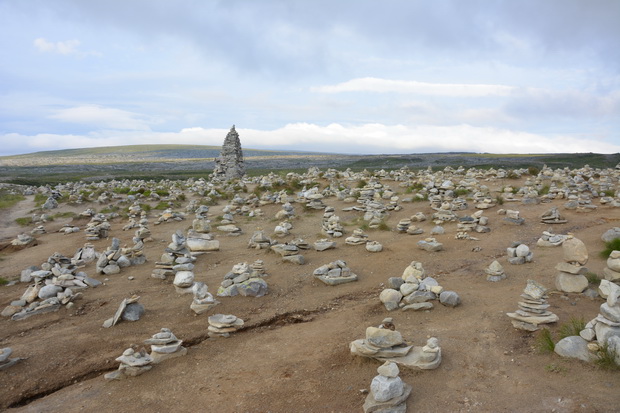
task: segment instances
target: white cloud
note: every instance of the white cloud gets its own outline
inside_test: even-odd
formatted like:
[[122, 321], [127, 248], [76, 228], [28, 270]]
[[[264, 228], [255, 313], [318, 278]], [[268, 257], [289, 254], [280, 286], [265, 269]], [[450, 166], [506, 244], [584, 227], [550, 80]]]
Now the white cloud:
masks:
[[391, 92], [413, 94], [461, 97], [504, 96], [511, 94], [516, 88], [504, 85], [484, 84], [433, 83], [403, 80], [395, 80], [370, 77], [364, 78], [358, 78], [333, 85], [327, 85], [311, 88], [312, 92], [327, 93], [356, 92], [368, 92], [387, 93]]
[[48, 116], [49, 118], [71, 123], [88, 125], [105, 129], [138, 130], [150, 130], [149, 125], [142, 115], [114, 108], [108, 108], [95, 105], [85, 105], [59, 110], [52, 115]]
[[82, 52], [77, 49], [81, 43], [78, 39], [73, 39], [65, 41], [53, 42], [48, 41], [44, 38], [38, 38], [33, 41], [35, 47], [41, 52], [51, 53], [55, 53], [67, 56], [68, 55], [74, 55], [80, 57], [91, 55], [96, 56], [101, 56], [101, 53], [93, 51], [87, 52]]
[[[620, 145], [607, 142], [604, 137], [599, 139], [591, 136], [569, 135], [545, 135], [488, 127], [476, 127], [465, 124], [453, 126], [436, 126], [424, 125], [413, 127], [375, 123], [352, 126], [335, 123], [324, 126], [307, 123], [292, 123], [276, 130], [237, 129], [244, 148], [298, 150], [360, 154], [417, 153], [455, 151], [502, 153], [563, 153], [582, 152], [613, 153], [620, 152]], [[10, 142], [27, 142], [29, 146], [23, 150], [35, 151], [134, 144], [163, 144], [222, 145], [228, 129], [209, 129], [195, 127], [182, 129], [178, 132], [158, 132], [134, 130], [118, 131], [101, 131], [83, 135], [40, 134], [32, 136], [14, 134], [0, 135], [0, 140]]]

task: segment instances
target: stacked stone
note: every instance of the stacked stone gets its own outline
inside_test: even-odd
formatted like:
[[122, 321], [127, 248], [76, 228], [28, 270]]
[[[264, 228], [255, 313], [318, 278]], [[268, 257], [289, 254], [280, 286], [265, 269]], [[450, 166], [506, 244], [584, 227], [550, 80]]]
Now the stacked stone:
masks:
[[340, 223], [340, 218], [334, 214], [334, 207], [326, 207], [325, 210], [322, 221], [322, 233], [331, 237], [341, 237], [344, 231], [342, 226]]
[[357, 281], [358, 277], [347, 265], [345, 261], [341, 260], [338, 260], [322, 266], [314, 270], [313, 275], [324, 283], [332, 286], [350, 282]]
[[487, 275], [487, 281], [496, 282], [500, 281], [506, 278], [506, 275], [503, 266], [496, 260], [494, 260], [485, 271]]
[[219, 251], [220, 247], [219, 241], [214, 239], [212, 235], [208, 233], [200, 233], [193, 230], [190, 230], [187, 235], [186, 242], [187, 248], [191, 251], [192, 255], [196, 255], [214, 251]]
[[[62, 228], [57, 231], [61, 233], [65, 235], [76, 233], [80, 231], [78, 226], [73, 226], [69, 224], [65, 224]], [[44, 226], [39, 226], [37, 227], [31, 231], [31, 234], [41, 234], [46, 233]]]
[[374, 377], [371, 383], [370, 390], [363, 406], [364, 413], [379, 412], [406, 412], [406, 401], [410, 395], [412, 390], [411, 386], [403, 382], [398, 375], [400, 371], [396, 363], [387, 361], [377, 369], [378, 375]]
[[603, 271], [604, 276], [605, 280], [613, 282], [618, 283], [620, 282], [620, 251], [614, 250], [610, 254], [606, 262], [607, 266]]
[[269, 249], [272, 244], [272, 240], [265, 235], [263, 231], [259, 230], [254, 232], [248, 244], [248, 248], [259, 249]]
[[23, 234], [18, 234], [17, 238], [16, 238], [11, 241], [11, 245], [17, 248], [14, 249], [22, 249], [38, 245], [38, 243], [34, 237], [28, 234], [22, 233]]
[[362, 229], [359, 228], [354, 230], [352, 236], [347, 237], [345, 240], [345, 244], [354, 246], [357, 245], [365, 245], [368, 240], [368, 235], [366, 235]]
[[478, 211], [471, 215], [459, 218], [457, 225], [457, 230], [469, 232], [470, 231], [474, 231], [478, 233], [486, 233], [490, 232], [490, 228], [488, 226], [488, 217], [482, 216], [483, 211]]
[[388, 311], [392, 311], [399, 308], [405, 311], [411, 310], [416, 311], [429, 310], [434, 307], [431, 301], [439, 298], [441, 304], [451, 307], [454, 307], [460, 304], [460, 298], [456, 292], [452, 291], [446, 291], [433, 277], [427, 277], [421, 262], [413, 261], [405, 268], [401, 277], [392, 277], [388, 279], [388, 288], [384, 289], [379, 296], [380, 300]]
[[166, 248], [159, 261], [155, 263], [155, 268], [151, 275], [153, 278], [164, 279], [168, 276], [175, 275], [177, 271], [192, 271], [194, 267], [193, 263], [196, 259], [187, 246], [187, 239], [179, 229], [172, 236], [172, 241]]
[[584, 266], [587, 262], [589, 257], [585, 243], [569, 234], [569, 236], [562, 245], [564, 262], [558, 263], [555, 268], [559, 271], [556, 276], [555, 285], [557, 290], [572, 293], [582, 293], [588, 286], [588, 281], [584, 274], [588, 271]]
[[558, 208], [556, 207], [552, 207], [552, 208], [541, 215], [541, 222], [547, 224], [563, 224], [567, 222], [567, 221], [559, 212]]
[[288, 219], [294, 217], [295, 215], [294, 207], [292, 206], [290, 202], [287, 202], [282, 205], [282, 209], [276, 213], [275, 218], [279, 220], [284, 219]]
[[519, 242], [513, 242], [511, 246], [507, 248], [508, 263], [515, 265], [519, 265], [531, 262], [533, 258], [533, 252], [531, 252], [528, 246]]
[[532, 280], [528, 280], [525, 288], [521, 296], [521, 301], [518, 302], [518, 310], [513, 313], [507, 313], [507, 316], [511, 318], [513, 326], [517, 329], [528, 331], [534, 331], [538, 330], [540, 324], [544, 324], [557, 322], [559, 318], [553, 313], [547, 310], [549, 306], [546, 300], [546, 289], [538, 283]]
[[443, 249], [443, 244], [437, 241], [435, 238], [430, 237], [423, 240], [418, 241], [416, 245], [420, 249], [430, 252], [435, 252], [442, 251]]
[[289, 235], [292, 228], [293, 227], [291, 223], [286, 221], [282, 221], [275, 227], [274, 231], [274, 235], [281, 238], [282, 237]]
[[143, 305], [138, 302], [141, 297], [134, 295], [131, 297], [123, 300], [116, 311], [114, 316], [104, 321], [103, 326], [105, 328], [109, 328], [115, 326], [118, 322], [123, 321], [138, 321], [144, 313], [145, 309]]
[[377, 252], [381, 252], [383, 248], [381, 244], [377, 241], [368, 241], [367, 243], [366, 241], [365, 249], [369, 252], [375, 253]]
[[455, 222], [458, 220], [458, 216], [456, 214], [452, 209], [453, 207], [450, 202], [445, 201], [438, 207], [433, 207], [436, 211], [432, 216], [433, 222], [438, 225], [442, 224], [446, 222]]
[[136, 351], [132, 348], [127, 348], [120, 357], [116, 358], [116, 361], [121, 362], [118, 370], [104, 375], [104, 378], [109, 381], [114, 380], [121, 380], [130, 377], [134, 377], [142, 374], [151, 369], [152, 367], [153, 360], [151, 356], [147, 354], [145, 350]]
[[555, 234], [547, 231], [543, 231], [542, 235], [537, 241], [537, 246], [542, 247], [556, 247], [561, 245], [568, 237], [567, 235]]
[[220, 180], [227, 181], [235, 179], [241, 179], [245, 174], [245, 168], [242, 150], [239, 136], [235, 129], [234, 124], [226, 136], [219, 156], [215, 160], [215, 166], [213, 172], [213, 176], [214, 180]]
[[161, 223], [165, 223], [175, 221], [177, 222], [185, 219], [185, 214], [178, 212], [173, 211], [171, 208], [166, 208], [160, 215], [154, 223], [154, 225], [160, 225]]
[[8, 348], [4, 348], [0, 349], [0, 370], [2, 370], [7, 369], [15, 364], [21, 360], [24, 360], [21, 358], [10, 358], [13, 352], [12, 348], [6, 347]]
[[275, 244], [270, 247], [270, 249], [281, 256], [284, 262], [289, 262], [294, 263], [302, 266], [305, 262], [304, 256], [300, 254], [300, 249], [297, 245], [290, 243], [285, 243], [283, 244]]
[[391, 318], [386, 318], [379, 327], [368, 327], [366, 330], [365, 338], [356, 340], [350, 343], [350, 350], [352, 354], [364, 357], [372, 358], [383, 362], [388, 361], [396, 363], [405, 367], [423, 369], [435, 369], [441, 364], [441, 348], [439, 347], [437, 338], [431, 337], [423, 347], [416, 347], [405, 342], [400, 332], [396, 331]]
[[122, 254], [120, 246], [120, 240], [117, 238], [113, 238], [111, 246], [107, 250], [100, 254], [96, 264], [96, 270], [97, 274], [102, 274], [111, 275], [120, 273], [121, 269], [130, 266], [131, 263], [128, 257]]
[[218, 304], [219, 304], [219, 301], [215, 300], [212, 294], [208, 292], [208, 288], [206, 284], [202, 282], [197, 282], [192, 286], [193, 298], [190, 308], [193, 311], [197, 314], [201, 314], [207, 312]]
[[144, 242], [152, 241], [151, 232], [148, 226], [148, 221], [146, 211], [141, 211], [141, 217], [138, 223], [137, 229], [134, 234], [135, 237], [138, 238]]
[[150, 356], [152, 360], [151, 364], [157, 364], [165, 360], [182, 356], [187, 355], [187, 348], [182, 346], [183, 341], [178, 339], [168, 328], [162, 328], [159, 333], [154, 334], [151, 338], [144, 341], [144, 344], [152, 346]]
[[514, 210], [499, 210], [498, 213], [499, 214], [503, 211], [505, 211], [504, 212], [506, 216], [503, 220], [505, 223], [513, 225], [523, 225], [525, 221], [525, 219], [520, 217], [520, 215], [519, 211]]
[[[378, 228], [386, 217], [389, 215], [387, 211], [389, 208], [382, 203], [378, 201], [373, 200], [369, 200], [364, 202], [364, 214], [363, 219], [368, 222], [369, 228]], [[394, 209], [394, 205], [392, 205], [392, 209]]]
[[102, 239], [108, 237], [111, 226], [104, 214], [97, 214], [91, 217], [91, 221], [87, 225], [85, 229], [86, 238], [88, 241], [92, 241]]
[[79, 248], [76, 252], [74, 256], [71, 260], [71, 262], [78, 266], [81, 266], [96, 260], [98, 254], [96, 253], [94, 245], [90, 243], [85, 243], [83, 247]]
[[[268, 285], [261, 277], [266, 275], [264, 271], [264, 266], [262, 261], [254, 263], [252, 267], [245, 262], [234, 265], [231, 271], [224, 276], [224, 280], [218, 290], [217, 296], [234, 296], [239, 295], [246, 296], [261, 297], [268, 293]], [[260, 269], [257, 272], [256, 268]]]
[[208, 333], [209, 337], [229, 337], [231, 332], [232, 334], [244, 326], [244, 321], [241, 319], [233, 315], [216, 314], [209, 317], [208, 320], [209, 325], [208, 329]]

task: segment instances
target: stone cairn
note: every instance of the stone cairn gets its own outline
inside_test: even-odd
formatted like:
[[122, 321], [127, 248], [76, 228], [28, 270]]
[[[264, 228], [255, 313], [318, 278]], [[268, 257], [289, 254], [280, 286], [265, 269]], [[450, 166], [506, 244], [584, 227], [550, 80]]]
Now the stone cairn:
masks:
[[441, 360], [441, 348], [439, 347], [437, 338], [431, 337], [423, 347], [416, 347], [405, 343], [400, 332], [396, 331], [391, 318], [386, 318], [379, 327], [367, 327], [365, 338], [356, 340], [350, 343], [351, 354], [371, 358], [384, 362], [389, 361], [407, 367], [427, 370], [439, 367]]
[[34, 283], [27, 288], [20, 299], [12, 302], [2, 311], [1, 315], [16, 320], [24, 319], [33, 315], [56, 311], [64, 304], [69, 308], [73, 307], [73, 302], [81, 297], [82, 293], [77, 291], [90, 287], [96, 287], [102, 283], [97, 280], [89, 277], [83, 272], [78, 270], [83, 265], [83, 261], [74, 261], [56, 252], [51, 256], [40, 267], [34, 266], [22, 271], [20, 278], [21, 282]]
[[217, 296], [227, 297], [239, 295], [257, 297], [262, 297], [268, 293], [268, 284], [261, 278], [267, 275], [264, 269], [264, 261], [258, 260], [251, 265], [245, 262], [234, 265], [231, 271], [224, 276], [224, 280], [218, 290]]
[[511, 246], [507, 248], [508, 263], [515, 265], [519, 265], [532, 262], [533, 256], [533, 252], [531, 252], [528, 246], [519, 242], [513, 242]]
[[209, 325], [208, 329], [208, 333], [209, 337], [213, 338], [222, 337], [229, 337], [231, 332], [233, 333], [240, 329], [244, 326], [244, 321], [241, 319], [233, 315], [216, 314], [209, 317], [208, 320]]
[[336, 248], [337, 243], [334, 241], [324, 238], [320, 238], [322, 239], [319, 239], [313, 243], [313, 247], [315, 250], [320, 252], [323, 251]]
[[416, 222], [421, 222], [426, 220], [426, 216], [422, 212], [418, 212], [409, 218], [404, 218], [399, 221], [395, 230], [400, 233], [405, 233], [409, 235], [419, 235], [425, 231], [414, 224]]
[[494, 260], [485, 271], [487, 275], [487, 281], [496, 282], [500, 281], [506, 278], [505, 270], [501, 264], [496, 260]]
[[212, 294], [208, 292], [208, 286], [203, 282], [197, 282], [192, 286], [193, 298], [190, 308], [193, 311], [197, 314], [201, 314], [207, 312], [218, 304], [220, 302], [214, 299]]
[[378, 375], [374, 377], [371, 383], [370, 390], [363, 406], [364, 413], [379, 412], [398, 412], [402, 413], [406, 412], [406, 401], [410, 395], [412, 390], [411, 386], [403, 382], [398, 375], [400, 371], [396, 363], [387, 361], [377, 369]]
[[423, 240], [418, 241], [416, 245], [419, 249], [430, 252], [438, 252], [443, 250], [443, 244], [437, 241], [436, 238], [430, 237]]
[[11, 241], [11, 245], [17, 249], [23, 249], [34, 246], [38, 245], [36, 238], [28, 234], [23, 233], [18, 235], [16, 238]]
[[340, 218], [333, 212], [335, 211], [333, 207], [326, 207], [322, 220], [322, 233], [331, 237], [335, 238], [342, 237], [344, 231], [343, 227], [340, 222]]
[[605, 280], [613, 282], [618, 283], [620, 282], [620, 251], [614, 250], [610, 254], [606, 262], [607, 266], [603, 271], [604, 276]]
[[150, 356], [152, 360], [151, 364], [158, 364], [165, 360], [182, 356], [187, 355], [187, 348], [182, 346], [183, 341], [178, 339], [169, 328], [162, 328], [158, 333], [154, 334], [151, 338], [144, 341], [144, 344], [152, 346]]
[[266, 236], [262, 230], [259, 230], [254, 232], [250, 239], [248, 243], [248, 248], [257, 249], [268, 249], [274, 244], [270, 238]]
[[233, 124], [225, 139], [220, 154], [215, 160], [215, 166], [213, 172], [213, 177], [217, 180], [221, 180], [225, 181], [242, 178], [245, 174], [245, 168], [242, 150], [239, 136]]
[[576, 336], [565, 337], [556, 344], [554, 351], [561, 356], [576, 358], [589, 362], [596, 360], [596, 354], [605, 347], [610, 351], [615, 353], [615, 362], [620, 365], [620, 286], [607, 280], [602, 280], [598, 290], [606, 297], [606, 300], [600, 307], [597, 317], [588, 322], [583, 330]]
[[135, 294], [131, 297], [123, 300], [119, 306], [114, 316], [104, 321], [103, 326], [105, 328], [109, 328], [115, 325], [122, 320], [125, 321], [135, 321], [139, 320], [145, 311], [144, 306], [137, 301], [141, 298]]
[[162, 212], [154, 223], [154, 225], [159, 225], [163, 223], [171, 222], [175, 221], [176, 222], [181, 221], [185, 219], [185, 214], [181, 212], [176, 212], [171, 209], [172, 208], [167, 208]]
[[21, 360], [25, 359], [23, 358], [10, 358], [13, 352], [12, 348], [8, 347], [0, 349], [0, 370], [2, 370], [7, 369], [15, 364]]
[[111, 226], [104, 214], [97, 214], [92, 216], [91, 221], [86, 225], [85, 232], [87, 241], [93, 241], [106, 238], [108, 237]]
[[358, 277], [347, 265], [345, 261], [341, 260], [338, 260], [322, 266], [314, 270], [313, 275], [324, 283], [332, 286], [350, 282], [357, 281]]
[[505, 210], [501, 209], [497, 211], [498, 215], [505, 215], [507, 216], [503, 219], [503, 223], [504, 222], [511, 225], [515, 225], [519, 226], [524, 224], [525, 220], [524, 218], [520, 217], [520, 215], [519, 211], [515, 210]]
[[547, 224], [562, 224], [567, 222], [567, 220], [560, 214], [558, 208], [554, 207], [552, 208], [541, 215], [541, 222]]
[[172, 242], [167, 246], [159, 261], [155, 263], [155, 268], [151, 275], [153, 278], [164, 279], [168, 276], [176, 275], [177, 271], [191, 271], [194, 267], [193, 262], [197, 259], [191, 253], [187, 245], [187, 239], [179, 229], [172, 236]]
[[525, 288], [521, 296], [521, 301], [518, 302], [518, 310], [513, 313], [507, 313], [507, 316], [511, 318], [513, 326], [517, 329], [528, 331], [534, 331], [538, 330], [540, 324], [554, 323], [558, 321], [558, 316], [547, 310], [549, 306], [546, 300], [546, 289], [538, 283], [532, 280], [528, 280]]
[[566, 239], [568, 239], [568, 235], [554, 234], [547, 231], [543, 231], [542, 235], [537, 241], [537, 247], [554, 247], [561, 246]]
[[125, 248], [121, 249], [120, 244], [120, 240], [117, 238], [113, 238], [111, 246], [107, 250], [100, 254], [96, 264], [96, 270], [97, 274], [103, 274], [110, 275], [120, 273], [121, 269], [134, 265], [139, 265], [146, 262], [146, 258], [143, 254], [144, 243], [138, 239], [133, 239], [137, 243], [131, 248]]
[[429, 310], [434, 308], [432, 301], [439, 298], [441, 304], [451, 307], [454, 307], [460, 304], [460, 298], [456, 292], [452, 291], [445, 291], [433, 277], [427, 277], [421, 262], [413, 261], [405, 269], [401, 277], [390, 277], [387, 284], [388, 288], [384, 289], [378, 297], [388, 311], [392, 311], [400, 308], [404, 311], [414, 310], [413, 311]]
[[580, 240], [574, 237], [570, 235], [562, 244], [563, 256], [564, 261], [557, 264], [555, 268], [559, 271], [556, 277], [555, 283], [556, 289], [563, 292], [576, 293], [582, 293], [588, 286], [588, 281], [584, 274], [588, 271], [584, 266], [587, 262], [589, 257], [585, 244]]
[[152, 368], [153, 358], [147, 354], [144, 348], [136, 352], [133, 348], [129, 348], [122, 352], [124, 353], [115, 360], [121, 363], [118, 370], [104, 375], [105, 380], [111, 381], [114, 380], [121, 380], [130, 377], [139, 376]]

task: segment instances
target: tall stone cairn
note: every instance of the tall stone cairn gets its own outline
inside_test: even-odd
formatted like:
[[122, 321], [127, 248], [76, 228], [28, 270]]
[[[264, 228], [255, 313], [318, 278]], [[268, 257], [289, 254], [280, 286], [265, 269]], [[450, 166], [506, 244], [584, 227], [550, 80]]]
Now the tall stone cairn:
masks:
[[245, 168], [240, 140], [234, 125], [233, 125], [226, 137], [219, 157], [215, 158], [215, 165], [213, 173], [214, 177], [224, 180], [230, 180], [242, 178], [245, 174]]

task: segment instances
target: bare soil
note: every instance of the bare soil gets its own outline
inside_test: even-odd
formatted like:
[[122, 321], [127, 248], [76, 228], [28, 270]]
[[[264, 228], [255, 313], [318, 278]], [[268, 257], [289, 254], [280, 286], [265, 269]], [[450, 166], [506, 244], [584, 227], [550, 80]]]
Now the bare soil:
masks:
[[[284, 263], [274, 253], [246, 248], [251, 234], [261, 228], [269, 235], [277, 223], [274, 217], [280, 205], [263, 206], [264, 218], [235, 218], [245, 234], [235, 238], [215, 232], [222, 250], [199, 257], [194, 273], [215, 293], [225, 274], [237, 263], [264, 259], [270, 293], [262, 298], [226, 297], [209, 314], [195, 315], [189, 308], [192, 296], [176, 294], [172, 281], [151, 278], [150, 274], [176, 229], [187, 230], [192, 220], [150, 226], [154, 240], [146, 245], [147, 263], [110, 276], [96, 275], [94, 262], [83, 270], [105, 283], [101, 287], [85, 290], [75, 307], [16, 321], [0, 318], [0, 347], [13, 347], [14, 356], [28, 358], [0, 374], [0, 408], [13, 412], [143, 411], [158, 412], [359, 412], [380, 362], [351, 355], [348, 343], [364, 336], [366, 327], [380, 324], [384, 317], [393, 317], [397, 329], [409, 343], [423, 346], [430, 335], [439, 338], [444, 360], [437, 370], [424, 371], [401, 368], [400, 378], [414, 387], [407, 404], [410, 412], [619, 412], [620, 373], [537, 350], [537, 334], [514, 329], [505, 313], [516, 310], [518, 299], [529, 278], [553, 289], [557, 263], [562, 260], [562, 248], [540, 248], [535, 245], [543, 230], [573, 234], [584, 241], [590, 250], [589, 271], [601, 275], [606, 263], [597, 253], [605, 247], [599, 236], [608, 229], [620, 225], [620, 210], [601, 206], [593, 213], [578, 213], [562, 209], [562, 201], [537, 205], [505, 204], [486, 211], [492, 232], [475, 235], [480, 241], [455, 240], [456, 224], [445, 224], [446, 234], [436, 236], [446, 249], [432, 254], [418, 249], [415, 242], [429, 235], [433, 222], [421, 222], [424, 235], [412, 236], [389, 231], [371, 230], [366, 233], [385, 247], [382, 253], [368, 253], [363, 246], [347, 246], [340, 237], [335, 250], [305, 252], [306, 266]], [[388, 312], [377, 298], [388, 278], [400, 275], [411, 260], [421, 261], [429, 276], [435, 277], [445, 289], [459, 292], [463, 305], [450, 309], [435, 302], [435, 309], [423, 312]], [[189, 349], [187, 356], [163, 362], [142, 376], [116, 382], [106, 382], [102, 375], [119, 367], [115, 359], [131, 345], [139, 345], [163, 327], [171, 328]], [[2, 251], [0, 277], [17, 280], [21, 271], [31, 265], [39, 265], [55, 252], [71, 257], [86, 242], [83, 231], [66, 236], [56, 231], [71, 218], [46, 223], [48, 233], [38, 236], [38, 245], [17, 252]], [[548, 300], [561, 322], [549, 326], [556, 338], [560, 325], [574, 318], [593, 319], [603, 299], [589, 299], [583, 295], [552, 292]], [[326, 286], [311, 275], [316, 267], [342, 258], [359, 277], [359, 281], [337, 286]], [[311, 243], [320, 238], [321, 211], [304, 211], [301, 205], [294, 205], [298, 216], [286, 241], [300, 237]], [[101, 323], [113, 315], [121, 300], [137, 293], [147, 311], [142, 319], [105, 329]], [[233, 314], [245, 320], [245, 328], [225, 339], [208, 339], [206, 318], [214, 313]], [[28, 216], [34, 206], [30, 198], [9, 210], [0, 211], [0, 240], [7, 241], [26, 229], [14, 226], [15, 217]], [[514, 240], [528, 244], [534, 253], [534, 262], [524, 265], [509, 265], [505, 250]], [[386, 222], [393, 229], [399, 220], [420, 211], [431, 217], [432, 209], [425, 203], [402, 203], [403, 210], [391, 213]], [[325, 204], [335, 206], [348, 236], [355, 228], [361, 213], [341, 211], [348, 205], [329, 197]], [[496, 258], [502, 263], [509, 278], [497, 283], [488, 282], [483, 270]], [[0, 307], [20, 298], [27, 285], [18, 283], [0, 288]], [[554, 204], [569, 221], [565, 224], [551, 226], [540, 223], [539, 216]], [[523, 226], [508, 226], [497, 213], [498, 208], [517, 209], [526, 220]], [[125, 219], [113, 220], [111, 235], [130, 245], [133, 231], [122, 231]], [[62, 206], [56, 212], [101, 209], [101, 205]], [[94, 242], [97, 251], [104, 251], [111, 243], [111, 238]], [[223, 202], [209, 210], [212, 218], [221, 214]], [[83, 219], [71, 222], [83, 229], [88, 221]], [[476, 212], [472, 205], [459, 216]], [[155, 210], [149, 220], [155, 222]]]

